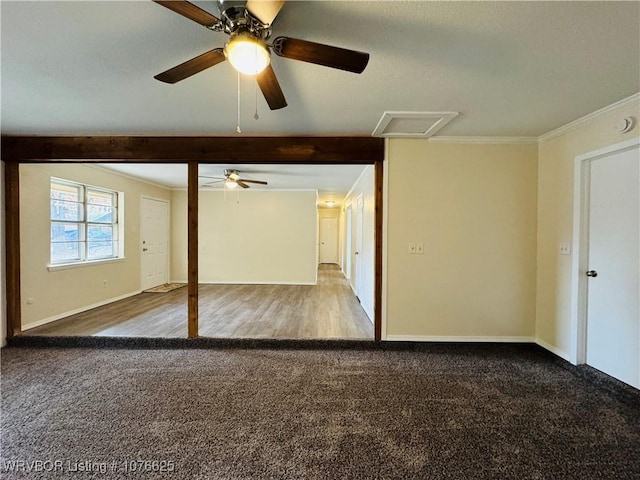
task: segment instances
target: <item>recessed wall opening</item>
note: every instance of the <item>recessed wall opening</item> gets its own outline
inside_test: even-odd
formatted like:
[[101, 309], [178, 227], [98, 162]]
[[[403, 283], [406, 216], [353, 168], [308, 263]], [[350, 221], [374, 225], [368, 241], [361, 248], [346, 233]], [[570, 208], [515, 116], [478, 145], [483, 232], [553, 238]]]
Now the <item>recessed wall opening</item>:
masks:
[[[186, 295], [186, 338], [199, 337], [199, 232], [200, 166], [226, 163], [237, 169], [240, 165], [339, 166], [359, 165], [374, 178], [367, 194], [371, 202], [364, 202], [363, 209], [373, 212], [371, 251], [372, 310], [373, 339], [380, 342], [382, 327], [382, 207], [384, 144], [383, 140], [366, 137], [119, 137], [112, 136], [82, 137], [47, 137], [3, 136], [2, 157], [5, 162], [5, 211], [6, 217], [7, 339], [23, 334], [23, 311], [29, 298], [24, 295], [22, 277], [27, 274], [21, 270], [23, 226], [20, 213], [27, 208], [23, 196], [29, 193], [29, 188], [21, 193], [21, 166], [42, 163], [48, 166], [66, 165], [70, 168], [85, 164], [114, 175], [114, 166], [120, 165], [117, 175], [129, 178], [136, 176], [121, 169], [139, 164], [146, 174], [155, 175], [173, 164], [180, 165], [180, 175], [169, 175], [175, 180], [186, 173], [186, 236], [187, 265], [186, 270], [186, 287], [178, 286], [176, 295], [184, 295], [174, 303], [184, 313], [184, 299]], [[114, 205], [103, 205], [103, 210], [124, 208], [125, 224], [114, 226], [114, 231], [127, 233], [127, 228], [139, 229], [133, 246], [140, 252], [149, 247], [140, 236], [141, 225], [130, 224], [131, 215], [127, 195], [115, 187], [110, 188], [93, 183], [84, 187], [99, 187], [102, 195], [113, 199]], [[51, 243], [51, 186], [49, 177], [43, 191], [48, 210], [39, 220], [47, 225], [41, 236]], [[133, 243], [125, 236], [124, 256], [100, 260], [103, 266], [112, 268], [127, 260], [127, 246]], [[312, 246], [317, 263], [319, 259], [319, 216], [316, 210], [316, 244]], [[166, 204], [162, 195], [134, 195], [137, 204], [146, 198]], [[184, 231], [170, 225], [169, 244], [177, 242], [171, 235], [184, 235]], [[164, 189], [170, 192], [169, 211], [175, 209], [174, 192], [179, 186]], [[142, 284], [139, 264], [135, 277], [139, 289]], [[49, 264], [44, 261], [38, 274], [43, 274]], [[145, 178], [146, 183], [157, 185], [158, 179]], [[155, 322], [168, 321], [166, 315], [160, 315]], [[170, 282], [174, 267], [170, 258], [169, 274]], [[357, 270], [351, 259], [351, 276]], [[181, 324], [182, 331], [175, 336], [184, 337], [184, 328]], [[96, 241], [86, 233], [86, 241]], [[92, 264], [76, 268], [93, 268]], [[138, 204], [137, 216], [143, 206]], [[72, 272], [73, 267], [61, 271]], [[185, 287], [186, 294], [179, 291]]]
[[[201, 164], [198, 169], [198, 336], [221, 338], [328, 339], [374, 340], [375, 185], [373, 165]], [[188, 174], [186, 164], [20, 164], [21, 288], [23, 303], [20, 331], [25, 335], [62, 336], [188, 337]], [[93, 200], [95, 191], [103, 195]]]

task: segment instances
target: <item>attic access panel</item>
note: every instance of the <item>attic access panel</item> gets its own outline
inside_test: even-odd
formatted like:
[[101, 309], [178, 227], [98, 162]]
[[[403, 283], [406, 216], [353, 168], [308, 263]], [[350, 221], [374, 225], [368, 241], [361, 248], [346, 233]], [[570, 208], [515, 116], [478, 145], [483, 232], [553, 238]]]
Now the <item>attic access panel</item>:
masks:
[[457, 112], [385, 112], [372, 133], [372, 137], [399, 138], [428, 138], [432, 136], [460, 114]]

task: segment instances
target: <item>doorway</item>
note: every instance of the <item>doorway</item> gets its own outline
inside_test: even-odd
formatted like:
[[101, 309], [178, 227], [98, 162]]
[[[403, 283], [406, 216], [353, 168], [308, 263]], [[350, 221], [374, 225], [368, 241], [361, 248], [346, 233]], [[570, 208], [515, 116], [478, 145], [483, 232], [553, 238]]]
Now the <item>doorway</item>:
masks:
[[583, 155], [576, 159], [577, 193], [576, 245], [574, 262], [578, 291], [577, 311], [578, 333], [578, 363], [585, 363], [639, 389], [640, 386], [640, 139], [634, 140]]

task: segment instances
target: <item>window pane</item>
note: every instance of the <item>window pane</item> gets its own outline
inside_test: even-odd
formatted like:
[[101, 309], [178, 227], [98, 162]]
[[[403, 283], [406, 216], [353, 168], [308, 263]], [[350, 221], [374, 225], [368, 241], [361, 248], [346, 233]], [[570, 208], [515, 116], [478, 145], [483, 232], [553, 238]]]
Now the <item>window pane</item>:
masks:
[[103, 226], [89, 225], [87, 235], [88, 241], [87, 246], [88, 254], [87, 252], [88, 259], [104, 258], [116, 256], [116, 243], [113, 237], [114, 235], [114, 230], [112, 226]]
[[92, 259], [105, 258], [115, 257], [115, 242], [108, 241], [100, 242], [93, 242], [89, 241], [87, 244], [88, 250], [87, 257], [90, 261]]
[[67, 201], [76, 202], [83, 202], [83, 194], [81, 185], [72, 185], [60, 183], [53, 181], [51, 183], [51, 199], [63, 200]]
[[60, 242], [77, 242], [83, 239], [81, 237], [81, 232], [80, 225], [76, 224], [60, 223], [51, 223], [51, 243]]
[[87, 237], [88, 241], [113, 241], [113, 226], [103, 226], [89, 225], [88, 228]]
[[110, 192], [106, 192], [97, 190], [87, 189], [87, 203], [93, 205], [114, 206], [114, 194]]
[[114, 209], [111, 207], [97, 205], [93, 205], [89, 204], [87, 207], [87, 221], [95, 223], [113, 223]]
[[81, 260], [80, 242], [51, 242], [51, 264], [77, 261]]
[[82, 204], [79, 203], [61, 200], [57, 200], [51, 199], [51, 220], [72, 221], [83, 221], [83, 211]]

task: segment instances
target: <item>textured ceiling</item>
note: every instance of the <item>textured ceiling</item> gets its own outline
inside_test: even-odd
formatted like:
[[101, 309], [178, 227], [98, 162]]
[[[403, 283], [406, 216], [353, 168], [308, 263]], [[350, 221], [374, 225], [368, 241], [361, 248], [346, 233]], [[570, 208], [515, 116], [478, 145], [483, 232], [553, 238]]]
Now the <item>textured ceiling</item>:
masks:
[[[274, 36], [283, 35], [369, 52], [372, 58], [362, 76], [273, 56], [272, 62], [290, 106], [271, 113], [251, 78], [240, 79], [240, 124], [245, 135], [370, 135], [385, 111], [455, 111], [461, 114], [437, 134], [448, 136], [538, 136], [640, 91], [640, 2], [512, 2], [288, 1], [274, 24]], [[226, 35], [210, 31], [148, 0], [132, 1], [1, 1], [1, 130], [6, 134], [237, 135], [237, 75], [226, 62], [172, 86], [153, 80], [154, 75], [213, 48], [225, 45]], [[237, 168], [247, 176], [269, 181], [270, 188], [318, 188], [321, 200], [342, 198], [363, 167], [299, 167], [242, 165]], [[178, 188], [187, 182], [184, 166], [151, 169], [134, 165], [108, 165], [124, 173]], [[193, 2], [217, 15], [214, 1]], [[224, 165], [201, 167], [216, 170], [205, 174], [221, 175]], [[253, 119], [257, 104], [259, 120]]]
[[[589, 113], [640, 91], [640, 2], [369, 2], [289, 1], [274, 24], [274, 36], [284, 35], [370, 52], [371, 60], [362, 76], [273, 56], [273, 65], [290, 106], [271, 113], [260, 95], [257, 102], [260, 120], [253, 119], [256, 102], [255, 83], [249, 77], [241, 80], [241, 126], [244, 134], [273, 135], [370, 135], [384, 111], [458, 111], [461, 115], [438, 133], [447, 136], [538, 136]], [[98, 2], [1, 1], [2, 133], [235, 135], [237, 108], [236, 74], [226, 62], [174, 85], [162, 84], [152, 76], [225, 42], [226, 35], [210, 31], [150, 1]], [[196, 2], [214, 12], [214, 2]]]
[[[327, 200], [335, 201], [337, 206], [341, 205], [343, 199], [361, 175], [365, 167], [360, 165], [279, 165], [207, 164], [199, 166], [199, 174], [203, 176], [223, 177], [226, 168], [237, 170], [242, 178], [256, 180], [267, 181], [269, 186], [251, 185], [252, 191], [263, 190], [313, 189], [318, 191], [318, 203], [322, 208]], [[187, 182], [187, 165], [169, 164], [164, 164], [155, 168], [149, 168], [149, 164], [140, 164], [125, 163], [121, 164], [99, 164], [104, 168], [170, 188], [186, 188]], [[199, 186], [215, 180], [203, 177], [199, 179]], [[222, 182], [212, 186], [216, 189], [222, 189]]]

